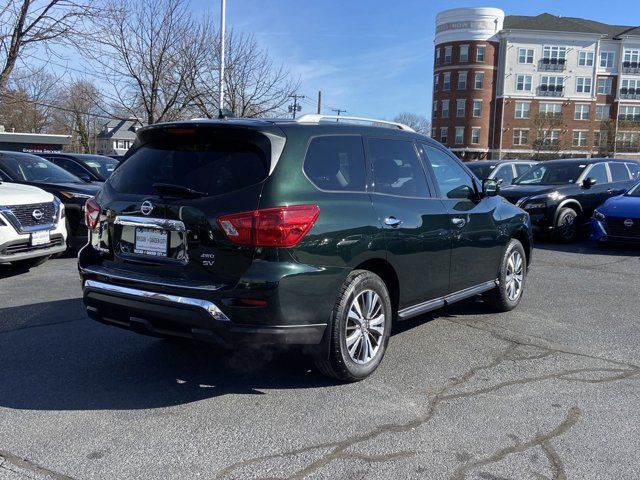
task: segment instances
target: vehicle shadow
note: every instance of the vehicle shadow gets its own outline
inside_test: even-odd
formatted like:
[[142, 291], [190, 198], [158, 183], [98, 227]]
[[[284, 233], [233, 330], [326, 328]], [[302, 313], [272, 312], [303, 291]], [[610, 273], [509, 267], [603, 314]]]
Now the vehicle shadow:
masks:
[[297, 352], [268, 348], [225, 351], [213, 346], [157, 339], [102, 325], [87, 318], [81, 300], [76, 299], [0, 309], [0, 407], [31, 410], [57, 410], [140, 409], [159, 408], [189, 403], [228, 394], [262, 395], [264, 389], [302, 389], [328, 387], [337, 383], [318, 374], [311, 360]]
[[0, 279], [4, 279], [9, 278], [23, 274], [30, 270], [26, 268], [19, 268], [12, 265], [8, 263], [0, 264]]

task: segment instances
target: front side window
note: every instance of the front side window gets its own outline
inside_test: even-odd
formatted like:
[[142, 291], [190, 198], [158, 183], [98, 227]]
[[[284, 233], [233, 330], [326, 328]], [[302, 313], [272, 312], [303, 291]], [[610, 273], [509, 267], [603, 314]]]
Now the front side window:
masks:
[[499, 167], [494, 176], [494, 178], [498, 180], [502, 180], [504, 185], [510, 185], [514, 177], [512, 166], [509, 164], [507, 165], [503, 165]]
[[6, 154], [0, 155], [0, 167], [8, 172], [12, 177], [21, 181], [29, 182], [74, 183], [83, 183], [79, 178], [51, 162], [35, 155], [25, 154], [16, 155]]
[[369, 150], [373, 174], [374, 192], [406, 197], [416, 197], [427, 198], [429, 193], [425, 174], [416, 152], [413, 142], [401, 140], [379, 139], [368, 139]]
[[447, 153], [439, 149], [426, 145], [422, 145], [426, 153], [430, 164], [433, 170], [440, 192], [441, 198], [456, 199], [467, 199], [472, 198], [475, 194], [475, 189], [473, 181], [471, 177], [459, 163]]
[[608, 178], [606, 170], [606, 167], [604, 163], [600, 163], [592, 166], [587, 175], [590, 178], [596, 181], [596, 184], [599, 185], [608, 183]]
[[312, 139], [308, 148], [304, 163], [304, 171], [308, 178], [321, 190], [340, 191], [365, 191], [365, 165], [362, 138], [356, 134], [349, 136], [323, 136]]
[[521, 185], [562, 185], [575, 183], [586, 167], [586, 165], [577, 163], [563, 164], [544, 162], [539, 164], [526, 172], [515, 181], [514, 184]]

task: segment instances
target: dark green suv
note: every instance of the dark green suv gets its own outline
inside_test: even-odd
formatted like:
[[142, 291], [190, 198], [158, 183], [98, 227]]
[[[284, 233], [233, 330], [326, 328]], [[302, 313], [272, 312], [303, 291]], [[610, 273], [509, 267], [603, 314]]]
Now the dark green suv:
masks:
[[87, 313], [100, 322], [152, 335], [214, 341], [226, 345], [301, 344], [314, 353], [321, 372], [348, 381], [363, 379], [373, 372], [383, 358], [393, 323], [480, 293], [498, 311], [512, 310], [521, 299], [532, 247], [529, 214], [497, 196], [497, 182], [488, 179], [482, 185], [454, 155], [437, 143], [400, 124], [375, 123], [304, 116], [297, 120], [202, 120], [149, 126], [139, 130], [134, 147], [97, 195], [86, 203], [86, 222], [90, 229], [89, 242], [78, 255]]

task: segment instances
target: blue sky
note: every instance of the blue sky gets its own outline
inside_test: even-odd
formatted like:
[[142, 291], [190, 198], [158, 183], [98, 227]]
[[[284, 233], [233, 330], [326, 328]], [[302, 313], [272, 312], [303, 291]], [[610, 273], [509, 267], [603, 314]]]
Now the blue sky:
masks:
[[[459, 0], [440, 2], [425, 0], [237, 0], [227, 0], [227, 27], [253, 34], [262, 47], [278, 62], [282, 62], [301, 82], [300, 93], [305, 94], [304, 111], [315, 113], [315, 103], [318, 90], [322, 90], [325, 113], [331, 108], [347, 109], [348, 114], [391, 119], [399, 112], [408, 111], [430, 116], [434, 25], [436, 13], [441, 10], [463, 6], [489, 6], [501, 8], [509, 15], [535, 15], [546, 12], [558, 15], [582, 17], [613, 24], [640, 25], [640, 12], [636, 1], [568, 0], [470, 2]], [[200, 11], [209, 10], [218, 15], [220, 0], [193, 0], [194, 8]]]

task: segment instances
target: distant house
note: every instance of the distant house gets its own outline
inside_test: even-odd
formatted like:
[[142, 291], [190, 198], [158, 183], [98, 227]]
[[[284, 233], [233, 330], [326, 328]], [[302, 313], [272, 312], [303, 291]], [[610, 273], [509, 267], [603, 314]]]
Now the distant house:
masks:
[[112, 120], [105, 124], [102, 130], [97, 136], [97, 153], [103, 155], [124, 155], [133, 144], [138, 129], [146, 125], [136, 118], [130, 118], [119, 120]]

